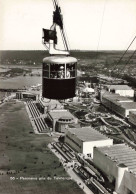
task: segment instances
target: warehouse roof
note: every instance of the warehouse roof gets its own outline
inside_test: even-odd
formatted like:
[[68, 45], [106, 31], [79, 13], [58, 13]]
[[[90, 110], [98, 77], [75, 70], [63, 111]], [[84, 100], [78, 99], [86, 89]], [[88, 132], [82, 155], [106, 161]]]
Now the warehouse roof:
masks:
[[81, 140], [84, 142], [87, 141], [97, 141], [102, 140], [106, 140], [110, 139], [94, 129], [90, 127], [83, 127], [81, 128], [70, 128], [68, 131], [72, 134], [76, 136]]
[[130, 109], [135, 110], [136, 108], [136, 102], [130, 102], [124, 103], [126, 102], [122, 102], [121, 101], [120, 106], [126, 109]]
[[132, 88], [127, 85], [106, 85], [108, 89], [109, 88], [111, 90], [134, 90]]
[[104, 97], [107, 99], [119, 102], [123, 101], [122, 102], [124, 101], [125, 102], [133, 102], [133, 99], [126, 97], [118, 95], [120, 94], [115, 94], [107, 92], [105, 92], [103, 96]]
[[70, 117], [68, 118], [72, 117], [70, 118], [75, 118], [68, 110], [62, 109], [60, 110], [54, 110], [49, 112], [48, 114], [54, 119], [58, 119], [62, 117]]
[[100, 147], [98, 148], [94, 148], [105, 154], [105, 156], [106, 156], [112, 160], [118, 164], [123, 164], [128, 167], [129, 171], [130, 169], [131, 171], [136, 173], [136, 151], [130, 147], [124, 144], [116, 144], [116, 145]]
[[129, 103], [127, 102], [132, 103], [133, 103], [133, 99], [118, 95], [119, 94], [112, 94], [108, 92], [105, 92], [103, 96], [104, 98], [109, 100], [110, 101], [114, 102], [114, 103], [118, 104], [127, 103], [125, 102]]

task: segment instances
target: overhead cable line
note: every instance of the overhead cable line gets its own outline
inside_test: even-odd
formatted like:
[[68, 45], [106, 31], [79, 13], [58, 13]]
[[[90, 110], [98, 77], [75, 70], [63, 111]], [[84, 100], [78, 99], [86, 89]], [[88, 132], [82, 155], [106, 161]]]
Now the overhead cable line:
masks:
[[100, 33], [99, 34], [97, 47], [96, 51], [95, 64], [97, 60], [97, 56], [100, 42], [102, 29], [104, 17], [106, 5], [107, 0], [105, 0], [104, 5], [102, 16], [101, 24], [100, 29]]
[[118, 64], [119, 66], [119, 64], [123, 58], [125, 54], [126, 54], [130, 47], [132, 45], [136, 38], [136, 35], [131, 42], [128, 47], [122, 55], [119, 60], [118, 62], [117, 60], [117, 62], [113, 69], [112, 70], [113, 72], [116, 68]]
[[117, 77], [120, 73], [120, 72], [122, 72], [124, 69], [124, 72], [127, 65], [128, 65], [130, 61], [133, 57], [136, 52], [136, 48], [134, 51], [125, 64], [125, 65], [120, 71], [119, 73], [118, 71], [118, 73]]
[[[112, 73], [115, 69], [117, 66], [118, 64], [119, 66], [119, 64], [129, 49], [131, 45], [132, 45], [136, 38], [136, 35], [131, 42], [126, 50], [122, 55], [119, 60], [114, 67], [111, 72]], [[126, 67], [130, 60], [134, 55], [136, 51], [136, 50], [135, 50], [128, 60], [122, 70], [124, 69], [124, 67]], [[106, 90], [102, 96], [103, 97], [106, 92]], [[118, 74], [119, 76], [120, 71]], [[111, 83], [110, 86], [112, 85]], [[116, 78], [115, 77], [115, 79], [116, 79]]]

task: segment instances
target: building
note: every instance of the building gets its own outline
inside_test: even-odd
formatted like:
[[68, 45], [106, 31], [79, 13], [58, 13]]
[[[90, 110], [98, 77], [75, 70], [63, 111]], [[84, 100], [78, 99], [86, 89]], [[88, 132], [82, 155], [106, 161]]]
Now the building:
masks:
[[134, 90], [130, 87], [127, 85], [105, 85], [104, 88], [105, 86], [106, 90], [110, 92], [115, 94], [119, 94], [121, 96], [134, 97]]
[[129, 114], [129, 122], [135, 126], [136, 126], [136, 111], [130, 111]]
[[71, 147], [77, 152], [82, 153], [86, 155], [88, 154], [92, 156], [90, 157], [93, 157], [93, 148], [96, 146], [112, 145], [113, 144], [113, 140], [103, 135], [94, 129], [90, 127], [83, 127], [81, 128], [69, 128], [67, 133], [66, 134], [65, 139], [65, 143], [66, 143]]
[[78, 123], [78, 119], [72, 115], [69, 111], [64, 109], [57, 110], [53, 109], [55, 110], [50, 110], [47, 114], [48, 120], [49, 118], [53, 125], [53, 131], [64, 132], [66, 132], [68, 125], [68, 124], [77, 123]]
[[38, 98], [39, 92], [35, 91], [27, 91], [29, 92], [25, 91], [26, 92], [22, 91], [18, 91], [17, 93], [16, 91], [16, 99], [27, 99], [38, 100]]
[[90, 93], [90, 94], [94, 93], [94, 89], [92, 88], [87, 87], [83, 89], [83, 93]]
[[114, 184], [115, 184], [115, 191], [119, 194], [132, 194], [136, 193], [136, 151], [133, 149], [124, 144], [116, 144], [116, 145], [100, 147], [94, 148], [94, 156], [93, 160], [95, 164], [105, 175], [109, 180], [111, 182]]
[[99, 82], [99, 83], [106, 84], [126, 84], [129, 83], [125, 80], [118, 78], [115, 79], [114, 77], [110, 77], [105, 75], [100, 75], [98, 76]]
[[43, 113], [47, 113], [48, 111], [56, 109], [54, 110], [61, 110], [65, 107], [57, 100], [49, 99], [44, 98], [43, 100], [41, 96], [38, 101], [39, 109], [41, 109]]
[[129, 98], [121, 96], [120, 96], [117, 94], [113, 94], [106, 92], [102, 94], [101, 95], [101, 101], [103, 105], [120, 116], [126, 118], [124, 117], [129, 117], [129, 112], [132, 111], [136, 111], [136, 102], [133, 102], [133, 100]]
[[55, 131], [58, 132], [65, 133], [67, 130], [69, 126], [69, 125], [74, 124], [75, 121], [74, 121], [73, 117], [64, 116], [60, 118], [56, 121], [55, 127]]

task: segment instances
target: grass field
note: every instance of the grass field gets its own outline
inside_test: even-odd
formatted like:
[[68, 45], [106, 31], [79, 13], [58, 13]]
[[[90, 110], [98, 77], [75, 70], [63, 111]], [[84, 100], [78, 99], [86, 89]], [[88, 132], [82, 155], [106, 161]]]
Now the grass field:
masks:
[[[74, 181], [70, 180], [54, 180], [54, 174], [58, 177], [69, 177], [67, 173], [66, 173], [58, 159], [47, 147], [48, 143], [52, 141], [51, 137], [44, 134], [42, 135], [35, 135], [32, 128], [26, 112], [24, 104], [21, 102], [17, 102], [13, 101], [7, 103], [0, 108], [0, 173], [1, 171], [0, 180], [0, 194], [46, 194], [57, 194], [65, 193], [76, 194], [74, 193], [82, 194], [83, 192], [77, 185]], [[36, 177], [45, 177], [46, 179], [50, 176], [51, 180], [20, 180], [20, 177], [29, 177], [27, 178]], [[10, 180], [10, 177], [15, 177], [16, 180]], [[16, 174], [10, 174], [12, 170]]]

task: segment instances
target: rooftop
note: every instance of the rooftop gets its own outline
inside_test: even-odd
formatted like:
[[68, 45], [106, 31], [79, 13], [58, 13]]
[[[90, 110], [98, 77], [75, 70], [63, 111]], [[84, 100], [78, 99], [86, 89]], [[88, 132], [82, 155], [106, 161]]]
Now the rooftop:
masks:
[[60, 110], [54, 110], [49, 112], [48, 114], [54, 119], [58, 119], [64, 117], [70, 118], [74, 118], [74, 117], [68, 110], [62, 109]]
[[84, 142], [87, 141], [97, 141], [104, 140], [108, 140], [109, 138], [100, 133], [94, 129], [90, 127], [83, 127], [81, 128], [71, 128], [70, 127], [69, 132], [78, 137], [78, 138]]
[[118, 144], [111, 146], [107, 146], [96, 148], [96, 149], [105, 154], [105, 156], [109, 157], [112, 160], [118, 164], [123, 164], [128, 167], [128, 169], [135, 173], [136, 173], [136, 151], [130, 147], [124, 144]]
[[42, 99], [41, 97], [40, 101], [43, 106], [52, 106], [57, 107], [55, 106], [60, 105], [61, 107], [61, 103], [57, 100], [49, 99], [46, 98]]
[[127, 85], [107, 85], [105, 86], [111, 90], [134, 90], [132, 88]]
[[123, 102], [119, 104], [122, 105], [120, 106], [126, 109], [130, 109], [135, 110], [136, 108], [136, 102], [126, 102], [128, 103]]
[[112, 101], [120, 102], [124, 102], [122, 101], [127, 102], [133, 102], [133, 99], [127, 97], [121, 96], [118, 94], [114, 94], [107, 92], [105, 92], [103, 96], [106, 98], [107, 98]]
[[115, 79], [114, 77], [111, 77], [99, 74], [98, 77], [101, 79], [105, 79], [111, 81], [122, 81], [122, 79], [118, 78]]

